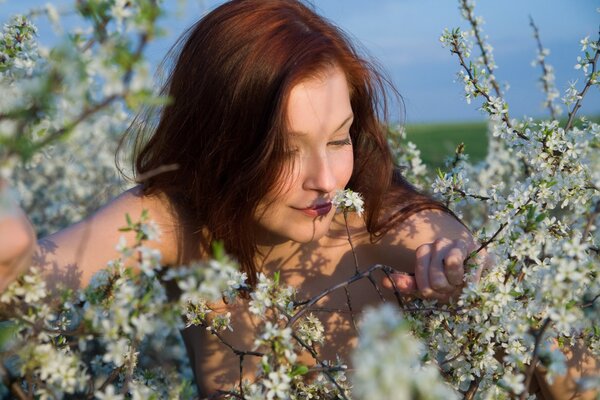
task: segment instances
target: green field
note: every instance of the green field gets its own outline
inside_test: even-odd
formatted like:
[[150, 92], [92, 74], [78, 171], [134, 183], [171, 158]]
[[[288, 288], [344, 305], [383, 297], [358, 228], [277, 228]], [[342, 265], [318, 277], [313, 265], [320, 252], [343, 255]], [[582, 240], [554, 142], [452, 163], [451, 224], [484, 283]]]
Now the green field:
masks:
[[406, 131], [408, 140], [412, 141], [421, 151], [421, 155], [424, 163], [433, 168], [442, 167], [444, 163], [444, 159], [450, 155], [454, 154], [456, 147], [461, 143], [465, 143], [465, 153], [469, 155], [470, 160], [475, 161], [482, 160], [485, 156], [487, 152], [487, 126], [486, 122], [465, 122], [463, 123], [446, 123], [406, 125]]
[[[487, 151], [487, 122], [459, 122], [454, 123], [410, 124], [406, 125], [406, 131], [408, 140], [412, 141], [421, 151], [421, 156], [424, 163], [433, 168], [444, 167], [444, 161], [448, 156], [453, 155], [456, 148], [461, 142], [465, 144], [465, 153], [468, 154], [471, 161], [479, 161], [485, 158]], [[586, 117], [592, 121], [600, 124], [600, 115]], [[566, 119], [559, 120], [562, 126], [566, 125]], [[576, 121], [575, 125], [579, 125]]]

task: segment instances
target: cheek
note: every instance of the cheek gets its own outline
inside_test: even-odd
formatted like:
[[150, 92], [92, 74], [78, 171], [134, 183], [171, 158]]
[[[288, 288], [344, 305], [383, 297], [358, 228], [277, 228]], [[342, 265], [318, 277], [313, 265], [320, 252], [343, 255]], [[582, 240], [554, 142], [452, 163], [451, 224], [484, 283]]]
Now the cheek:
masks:
[[352, 149], [349, 149], [349, 151], [344, 151], [338, 158], [335, 162], [336, 172], [336, 176], [338, 180], [344, 188], [352, 176], [353, 171], [354, 157]]
[[290, 160], [281, 167], [283, 170], [270, 193], [265, 196], [265, 200], [277, 202], [277, 201], [285, 198], [294, 188], [299, 180], [301, 171], [302, 161], [300, 160]]

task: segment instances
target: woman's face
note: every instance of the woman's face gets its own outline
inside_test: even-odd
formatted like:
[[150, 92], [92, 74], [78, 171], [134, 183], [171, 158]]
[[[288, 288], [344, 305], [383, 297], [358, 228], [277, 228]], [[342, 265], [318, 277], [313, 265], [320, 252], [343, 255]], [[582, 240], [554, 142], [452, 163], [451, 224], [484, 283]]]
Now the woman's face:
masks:
[[287, 111], [289, 143], [288, 165], [290, 169], [278, 184], [279, 190], [267, 196], [257, 207], [256, 218], [259, 225], [259, 243], [273, 245], [291, 240], [296, 242], [305, 243], [317, 240], [327, 233], [335, 212], [331, 202], [336, 191], [344, 189], [351, 176], [353, 168], [353, 149], [349, 132], [353, 119], [353, 114], [350, 102], [348, 84], [344, 73], [339, 67], [329, 67], [316, 77], [307, 79], [294, 86], [290, 92]]

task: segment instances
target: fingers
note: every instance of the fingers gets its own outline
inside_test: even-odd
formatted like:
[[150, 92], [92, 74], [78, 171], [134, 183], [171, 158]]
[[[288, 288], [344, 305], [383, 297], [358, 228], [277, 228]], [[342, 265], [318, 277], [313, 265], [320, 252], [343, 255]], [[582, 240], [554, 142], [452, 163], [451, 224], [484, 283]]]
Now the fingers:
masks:
[[446, 276], [445, 265], [445, 259], [450, 246], [452, 245], [452, 241], [448, 239], [442, 239], [435, 242], [430, 246], [432, 253], [429, 266], [429, 283], [431, 288], [435, 291], [443, 293], [449, 292], [453, 290], [452, 286]]
[[[442, 301], [447, 301], [459, 294], [465, 284], [465, 261], [476, 247], [475, 242], [467, 242], [461, 239], [457, 240], [442, 238], [430, 243], [423, 244], [416, 249], [415, 258], [414, 277], [404, 273], [392, 274], [389, 279], [384, 279], [383, 285], [388, 288], [393, 289], [392, 281], [401, 294], [417, 296], [426, 299], [434, 299]], [[471, 278], [478, 282], [482, 270], [482, 266], [470, 274]], [[484, 254], [479, 254], [476, 260], [476, 265], [483, 265], [480, 258]]]
[[463, 241], [458, 241], [455, 247], [451, 247], [443, 259], [445, 275], [449, 283], [454, 286], [462, 286], [464, 279], [464, 261], [468, 255], [466, 247]]
[[426, 299], [434, 299], [446, 301], [460, 293], [464, 284], [464, 276], [465, 270], [463, 265], [465, 260], [468, 256], [468, 245], [462, 240], [454, 240], [443, 238], [432, 243], [420, 245], [416, 252], [415, 277], [418, 289], [418, 295]]
[[429, 272], [431, 260], [432, 247], [431, 244], [424, 244], [417, 248], [416, 253], [415, 276], [418, 292], [422, 297], [427, 298], [434, 297], [435, 292], [430, 284], [429, 276]]
[[382, 283], [385, 288], [392, 289], [396, 288], [402, 295], [414, 295], [417, 290], [417, 284], [414, 276], [404, 273], [389, 274], [389, 280], [387, 277], [383, 279]]

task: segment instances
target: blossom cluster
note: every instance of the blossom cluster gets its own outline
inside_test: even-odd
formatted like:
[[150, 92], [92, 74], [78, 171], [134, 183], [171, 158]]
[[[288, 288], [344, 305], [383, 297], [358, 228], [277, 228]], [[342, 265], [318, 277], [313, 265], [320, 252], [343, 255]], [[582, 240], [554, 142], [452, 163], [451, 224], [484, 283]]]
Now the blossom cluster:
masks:
[[346, 190], [341, 190], [336, 193], [332, 201], [333, 206], [340, 212], [356, 212], [359, 216], [363, 214], [364, 208], [364, 201], [361, 194], [353, 191], [349, 189], [344, 189]]
[[126, 128], [131, 113], [146, 105], [160, 104], [166, 100], [156, 95], [143, 52], [149, 42], [159, 34], [157, 20], [161, 13], [160, 5], [151, 1], [104, 1], [78, 3], [77, 9], [82, 25], [59, 37], [57, 45], [47, 48], [38, 43], [33, 17], [47, 17], [55, 25], [60, 25], [61, 13], [51, 4], [14, 17], [4, 24], [0, 33], [0, 92], [4, 93], [0, 101], [0, 176], [12, 183], [22, 200], [22, 207], [31, 218], [41, 236], [81, 219], [122, 191], [125, 185], [114, 167], [115, 153], [120, 136]]
[[[15, 394], [21, 393], [51, 399], [69, 396], [107, 398], [118, 398], [127, 395], [133, 398], [192, 398], [195, 392], [192, 386], [191, 370], [186, 369], [185, 355], [178, 330], [183, 327], [179, 316], [183, 312], [168, 300], [166, 292], [156, 274], [161, 271], [160, 254], [145, 246], [145, 242], [159, 235], [145, 212], [139, 222], [133, 223], [130, 217], [122, 231], [135, 230], [137, 240], [132, 246], [116, 245], [121, 256], [95, 275], [84, 290], [75, 290], [63, 282], [47, 283], [43, 269], [34, 269], [7, 288], [0, 298], [0, 311], [4, 318], [12, 318], [12, 337], [3, 347], [3, 362], [12, 369], [11, 374], [22, 379]], [[163, 346], [171, 347], [171, 351], [163, 352]], [[128, 264], [133, 255], [137, 262]]]
[[[476, 396], [498, 398], [524, 396], [532, 373], [530, 365], [540, 363], [547, 368], [549, 377], [565, 372], [565, 359], [561, 350], [581, 342], [595, 358], [600, 355], [598, 320], [600, 285], [598, 252], [600, 236], [597, 229], [600, 200], [599, 163], [600, 125], [584, 118], [576, 119], [576, 114], [587, 91], [598, 87], [596, 65], [598, 58], [598, 41], [582, 40], [582, 47], [592, 49], [579, 58], [575, 68], [583, 72], [584, 83], [578, 88], [572, 83], [566, 91], [562, 107], [558, 106], [552, 68], [544, 60], [549, 51], [542, 49], [537, 29], [531, 22], [540, 50], [535, 64], [542, 67], [542, 82], [546, 97], [543, 105], [550, 112], [552, 119], [539, 121], [527, 117], [520, 121], [509, 117], [507, 105], [492, 73], [496, 66], [490, 57], [492, 47], [486, 46], [473, 16], [474, 2], [461, 1], [463, 15], [473, 28], [467, 35], [459, 29], [443, 33], [442, 41], [458, 57], [467, 100], [482, 97], [481, 110], [489, 116], [489, 150], [485, 161], [475, 164], [466, 161], [461, 147], [433, 180], [430, 186], [443, 202], [465, 219], [495, 261], [478, 285], [468, 284], [456, 305], [412, 314], [410, 320], [420, 332], [425, 332], [431, 358], [437, 359], [456, 388], [464, 393], [476, 386]], [[474, 47], [481, 49], [481, 55], [471, 62], [468, 50]], [[562, 113], [563, 106], [568, 116], [564, 123], [553, 118]]]

